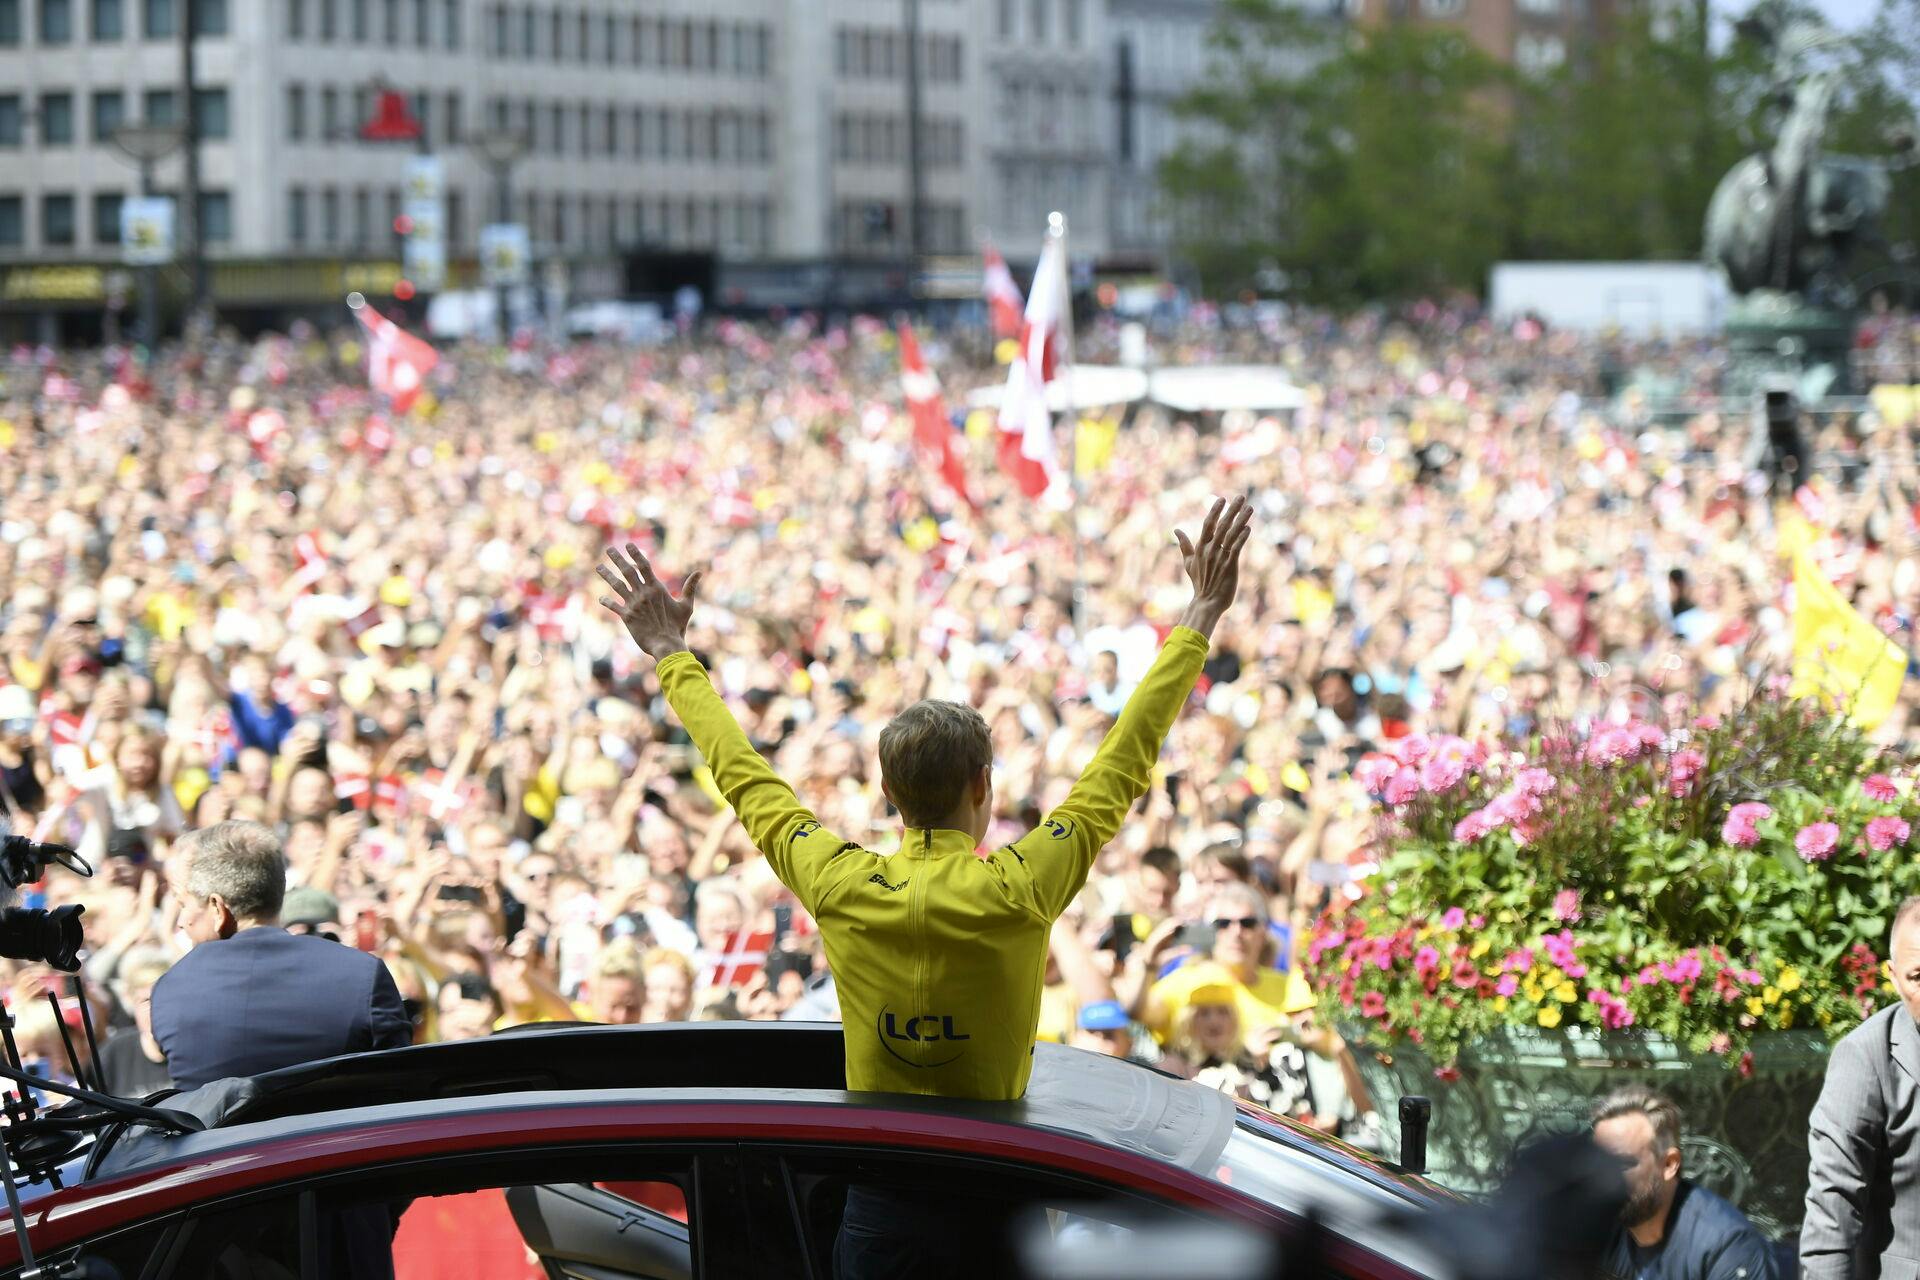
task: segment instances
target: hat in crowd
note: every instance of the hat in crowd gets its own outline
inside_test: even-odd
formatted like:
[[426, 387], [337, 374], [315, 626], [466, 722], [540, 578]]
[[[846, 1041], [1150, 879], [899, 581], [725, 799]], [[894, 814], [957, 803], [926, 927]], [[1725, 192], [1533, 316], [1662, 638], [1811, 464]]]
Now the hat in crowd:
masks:
[[19, 720], [31, 720], [35, 718], [37, 709], [32, 694], [23, 686], [15, 684], [0, 687], [0, 722]]
[[1187, 1000], [1188, 1007], [1219, 1005], [1236, 1005], [1235, 993], [1231, 987], [1222, 983], [1207, 983], [1193, 989], [1189, 994]]
[[1079, 1010], [1078, 1023], [1081, 1029], [1091, 1031], [1113, 1031], [1127, 1028], [1131, 1021], [1124, 1007], [1117, 1000], [1103, 1000], [1086, 1004]]
[[337, 899], [323, 890], [302, 886], [285, 893], [280, 923], [284, 926], [329, 924], [338, 922], [339, 906]]

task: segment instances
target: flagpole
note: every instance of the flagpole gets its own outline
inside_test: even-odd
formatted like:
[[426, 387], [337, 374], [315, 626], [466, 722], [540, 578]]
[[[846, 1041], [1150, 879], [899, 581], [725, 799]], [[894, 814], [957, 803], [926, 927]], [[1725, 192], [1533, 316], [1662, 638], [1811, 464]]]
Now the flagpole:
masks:
[[1061, 303], [1060, 318], [1065, 374], [1061, 382], [1070, 429], [1068, 462], [1072, 488], [1072, 510], [1071, 514], [1073, 558], [1072, 617], [1076, 642], [1083, 641], [1086, 633], [1086, 612], [1083, 541], [1081, 527], [1084, 492], [1083, 480], [1078, 463], [1078, 440], [1080, 425], [1073, 390], [1075, 359], [1070, 270], [1067, 252], [1067, 222], [1064, 213], [1056, 211], [1049, 215], [1048, 236], [1059, 244], [1058, 267], [1062, 277], [1059, 282]]

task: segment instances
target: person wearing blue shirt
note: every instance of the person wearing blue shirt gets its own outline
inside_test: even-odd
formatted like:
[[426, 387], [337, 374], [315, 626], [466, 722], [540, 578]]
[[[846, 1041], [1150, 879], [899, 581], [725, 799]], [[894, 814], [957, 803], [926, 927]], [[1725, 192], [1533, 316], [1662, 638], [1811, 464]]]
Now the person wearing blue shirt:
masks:
[[1615, 1280], [1776, 1280], [1777, 1272], [1770, 1244], [1736, 1206], [1682, 1176], [1681, 1112], [1665, 1095], [1644, 1086], [1627, 1086], [1603, 1098], [1593, 1112], [1593, 1136], [1600, 1147], [1622, 1160], [1629, 1196], [1606, 1256], [1605, 1274]]

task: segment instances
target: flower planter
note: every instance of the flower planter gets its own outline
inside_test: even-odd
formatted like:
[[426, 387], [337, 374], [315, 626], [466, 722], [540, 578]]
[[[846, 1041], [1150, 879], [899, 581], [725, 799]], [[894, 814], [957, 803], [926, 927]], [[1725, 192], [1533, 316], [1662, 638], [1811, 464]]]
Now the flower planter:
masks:
[[1432, 1061], [1415, 1046], [1404, 1042], [1391, 1052], [1361, 1047], [1362, 1028], [1347, 1027], [1363, 1075], [1383, 1116], [1395, 1116], [1399, 1097], [1419, 1093], [1433, 1099], [1429, 1168], [1436, 1181], [1469, 1194], [1492, 1190], [1517, 1146], [1530, 1138], [1582, 1128], [1593, 1100], [1621, 1085], [1642, 1081], [1670, 1095], [1684, 1111], [1687, 1134], [1684, 1144], [1686, 1174], [1740, 1206], [1763, 1231], [1776, 1240], [1797, 1233], [1802, 1217], [1808, 1166], [1807, 1127], [1827, 1063], [1828, 1043], [1817, 1032], [1765, 1031], [1752, 1039], [1753, 1075], [1744, 1078], [1721, 1057], [1692, 1054], [1664, 1037], [1630, 1031], [1602, 1032], [1579, 1026], [1549, 1030], [1514, 1027], [1475, 1038], [1463, 1048], [1452, 1083], [1436, 1078]]

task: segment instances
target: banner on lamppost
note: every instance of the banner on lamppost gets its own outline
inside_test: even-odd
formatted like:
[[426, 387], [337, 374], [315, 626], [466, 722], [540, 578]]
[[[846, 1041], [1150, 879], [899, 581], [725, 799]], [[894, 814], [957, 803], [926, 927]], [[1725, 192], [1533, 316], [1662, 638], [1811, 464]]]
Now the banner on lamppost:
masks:
[[483, 282], [492, 287], [516, 287], [528, 283], [531, 254], [529, 230], [522, 224], [490, 224], [480, 230], [479, 251]]
[[444, 219], [445, 176], [443, 162], [436, 156], [415, 156], [408, 160], [404, 193], [403, 212], [409, 224], [404, 240], [403, 259], [407, 276], [417, 289], [433, 293], [445, 287], [446, 279], [446, 257]]
[[123, 262], [133, 265], [159, 265], [173, 261], [175, 250], [173, 199], [165, 197], [128, 197], [121, 203], [121, 237]]

